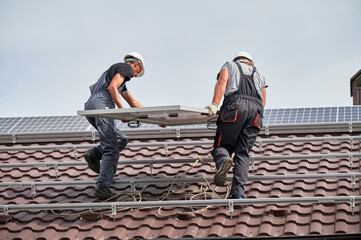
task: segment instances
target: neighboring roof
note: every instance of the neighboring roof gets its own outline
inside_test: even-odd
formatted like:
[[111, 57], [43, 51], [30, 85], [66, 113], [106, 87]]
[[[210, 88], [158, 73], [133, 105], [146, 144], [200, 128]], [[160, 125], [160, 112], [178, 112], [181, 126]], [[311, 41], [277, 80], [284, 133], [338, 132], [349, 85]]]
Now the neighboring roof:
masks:
[[356, 74], [351, 77], [350, 82], [350, 94], [352, 98], [353, 94], [353, 86], [354, 86], [353, 82], [356, 81], [357, 81], [357, 84], [355, 85], [360, 86], [359, 84], [361, 84], [361, 68]]
[[[11, 239], [118, 239], [173, 238], [236, 237], [326, 236], [351, 237], [361, 233], [360, 210], [360, 175], [361, 169], [360, 150], [361, 146], [359, 122], [341, 127], [336, 124], [323, 127], [312, 124], [286, 126], [274, 126], [261, 134], [251, 152], [252, 164], [246, 188], [246, 199], [225, 204], [207, 209], [173, 206], [126, 209], [108, 208], [94, 214], [75, 209], [76, 203], [93, 204], [98, 202], [92, 195], [97, 174], [90, 171], [81, 155], [97, 141], [93, 142], [90, 137], [85, 138], [78, 132], [80, 137], [62, 138], [60, 133], [51, 141], [42, 139], [38, 142], [34, 139], [40, 135], [30, 133], [25, 136], [21, 136], [0, 145], [0, 170], [1, 174], [0, 193], [0, 236]], [[182, 129], [175, 135], [168, 135], [168, 129], [145, 129], [135, 132], [129, 131], [132, 140], [128, 147], [121, 153], [116, 179], [113, 190], [118, 193], [128, 193], [127, 204], [131, 205], [134, 196], [139, 200], [139, 195], [132, 195], [133, 191], [142, 191], [142, 201], [135, 204], [158, 203], [160, 204], [201, 199], [206, 193], [207, 199], [219, 197], [224, 198], [228, 195], [225, 187], [216, 187], [211, 183], [215, 170], [208, 158], [212, 147], [212, 131], [205, 128]], [[69, 204], [74, 210], [12, 210], [10, 206], [40, 206], [40, 204]], [[182, 183], [188, 179], [177, 179], [170, 194], [166, 194], [176, 176], [184, 178], [202, 177], [195, 183]], [[293, 203], [281, 204], [276, 202], [282, 199], [298, 199]], [[204, 157], [205, 162], [193, 165], [198, 156]], [[301, 202], [319, 197], [319, 203]], [[152, 164], [140, 163], [141, 159], [152, 159]], [[263, 198], [276, 203], [256, 203]], [[3, 205], [8, 206], [9, 215], [5, 215]], [[157, 160], [170, 159], [159, 165]], [[270, 176], [274, 178], [270, 180], [259, 180]], [[240, 209], [237, 204], [246, 204]], [[26, 167], [27, 163], [35, 163]], [[163, 202], [158, 202], [166, 196]]]

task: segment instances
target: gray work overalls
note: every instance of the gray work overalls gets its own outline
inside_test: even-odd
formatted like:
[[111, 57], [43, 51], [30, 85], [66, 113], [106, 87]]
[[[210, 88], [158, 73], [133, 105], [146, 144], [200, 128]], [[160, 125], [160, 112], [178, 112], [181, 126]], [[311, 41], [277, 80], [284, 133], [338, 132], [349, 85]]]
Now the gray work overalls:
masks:
[[233, 170], [234, 174], [232, 182], [231, 195], [240, 195], [244, 197], [245, 192], [244, 187], [247, 180], [249, 168], [249, 154], [259, 132], [262, 127], [263, 108], [262, 104], [262, 100], [258, 93], [254, 83], [253, 78], [256, 68], [254, 67], [251, 75], [245, 75], [242, 70], [240, 63], [236, 62], [241, 76], [238, 90], [230, 95], [226, 96], [220, 109], [220, 113], [217, 122], [217, 129], [212, 154], [218, 170], [221, 166], [224, 159], [231, 156], [233, 153], [235, 154], [233, 159], [234, 165]]
[[[100, 145], [96, 149], [102, 154], [100, 170], [97, 181], [97, 185], [100, 185], [109, 188], [109, 186], [113, 181], [116, 171], [120, 153], [126, 146], [128, 142], [126, 135], [116, 128], [114, 120], [115, 119], [92, 117], [87, 117], [87, 119], [92, 126], [99, 132]], [[105, 108], [113, 109], [115, 108], [115, 104], [108, 90], [107, 91], [106, 76], [107, 72], [104, 72], [97, 82], [94, 85], [90, 86], [91, 95], [89, 99], [85, 104], [85, 110], [102, 109], [107, 109]], [[118, 90], [120, 93], [122, 86]]]

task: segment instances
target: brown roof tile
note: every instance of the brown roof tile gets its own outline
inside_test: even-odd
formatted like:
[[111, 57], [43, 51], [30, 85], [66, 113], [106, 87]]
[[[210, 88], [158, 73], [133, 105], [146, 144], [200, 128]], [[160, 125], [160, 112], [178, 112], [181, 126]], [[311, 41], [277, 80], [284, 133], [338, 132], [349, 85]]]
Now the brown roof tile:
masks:
[[[360, 233], [360, 203], [352, 209], [348, 203], [304, 204], [271, 204], [236, 207], [231, 214], [228, 207], [214, 207], [196, 214], [189, 208], [157, 208], [117, 210], [117, 214], [113, 217], [108, 210], [92, 214], [76, 211], [56, 211], [57, 215], [50, 211], [22, 211], [10, 213], [9, 221], [0, 222], [0, 235], [12, 238], [26, 239], [30, 236], [47, 239], [76, 238], [83, 239], [90, 237], [97, 239], [102, 238], [127, 239], [158, 238], [187, 238], [245, 236], [249, 237], [260, 236], [303, 236], [307, 235]], [[246, 195], [248, 199], [261, 198], [311, 197], [360, 195], [360, 182], [357, 178], [355, 186], [351, 185], [350, 179], [248, 181], [246, 187]], [[321, 173], [344, 173], [360, 171], [360, 159], [354, 158], [350, 169], [349, 159], [322, 158], [318, 159], [267, 161], [256, 162], [249, 176], [268, 175], [310, 174]], [[34, 200], [29, 187], [11, 188], [0, 188], [0, 201], [5, 204], [56, 203], [73, 200], [88, 202], [97, 201], [92, 195], [95, 186], [65, 186], [61, 187], [37, 187]], [[57, 178], [54, 169], [46, 167], [16, 168], [0, 168], [1, 181], [9, 182], [22, 181], [41, 181], [96, 180], [96, 174], [91, 172], [85, 165], [74, 167], [59, 167]], [[355, 142], [351, 150], [349, 141], [295, 143], [279, 143], [263, 144], [261, 153], [257, 144], [252, 150], [252, 156], [269, 156], [276, 155], [344, 153], [360, 150], [360, 144]], [[166, 153], [164, 147], [145, 147], [125, 149], [121, 154], [120, 160], [125, 159], [163, 158], [167, 157], [174, 158], [209, 156], [212, 145], [202, 146], [171, 146]], [[84, 161], [80, 156], [87, 150], [79, 148], [77, 160], [72, 150], [46, 150], [7, 152], [0, 152], [1, 163], [72, 161]], [[118, 165], [117, 178], [150, 178], [151, 174], [149, 165]], [[153, 165], [153, 177], [175, 177], [187, 170], [193, 164], [185, 163]], [[164, 198], [170, 184], [149, 183], [143, 194], [143, 201]], [[204, 176], [212, 178], [215, 171], [209, 164], [195, 166], [186, 177]], [[187, 184], [183, 189], [184, 184], [175, 184], [179, 187], [178, 194], [169, 195], [167, 200], [176, 200], [185, 199], [180, 194], [199, 190], [201, 184]], [[112, 187], [118, 193], [133, 191], [129, 184], [119, 184]], [[223, 187], [213, 188], [221, 197], [225, 197], [227, 190]], [[296, 138], [303, 135], [292, 134], [287, 137]], [[142, 189], [145, 185], [138, 184], [137, 190]], [[270, 138], [285, 137], [275, 135]], [[133, 143], [147, 142], [137, 140]], [[316, 135], [308, 134], [308, 138]], [[32, 146], [40, 146], [35, 142]], [[185, 141], [192, 141], [191, 137]], [[168, 142], [175, 141], [168, 138]], [[208, 137], [201, 140], [210, 140]], [[332, 133], [326, 135], [332, 137]]]

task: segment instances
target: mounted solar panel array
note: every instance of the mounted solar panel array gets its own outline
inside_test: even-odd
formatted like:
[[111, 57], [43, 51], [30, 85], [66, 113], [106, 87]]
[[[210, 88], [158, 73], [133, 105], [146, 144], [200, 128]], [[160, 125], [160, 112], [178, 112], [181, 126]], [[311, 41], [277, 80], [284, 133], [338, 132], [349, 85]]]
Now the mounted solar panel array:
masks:
[[0, 133], [23, 133], [46, 132], [67, 132], [86, 131], [89, 127], [88, 121], [84, 118], [77, 116], [50, 116], [48, 117], [34, 117], [12, 118], [0, 118]]
[[[361, 106], [349, 106], [347, 107], [331, 107], [309, 108], [270, 109], [266, 109], [264, 115], [264, 125], [276, 125], [299, 124], [326, 123], [359, 122], [361, 122]], [[0, 118], [0, 134], [17, 133], [28, 133], [57, 132], [68, 132], [89, 131], [93, 131], [94, 129], [83, 116], [51, 116], [47, 117], [26, 117]], [[139, 128], [142, 129], [149, 129], [160, 128], [158, 125], [142, 123]], [[130, 127], [118, 120], [115, 119], [117, 127], [121, 130], [129, 129]], [[205, 127], [205, 124], [197, 124], [193, 125], [182, 125], [181, 128], [198, 127]]]
[[348, 107], [331, 107], [309, 108], [303, 108], [281, 109], [266, 109], [264, 116], [264, 125], [294, 124], [324, 123], [347, 122], [361, 122], [361, 106], [350, 106]]

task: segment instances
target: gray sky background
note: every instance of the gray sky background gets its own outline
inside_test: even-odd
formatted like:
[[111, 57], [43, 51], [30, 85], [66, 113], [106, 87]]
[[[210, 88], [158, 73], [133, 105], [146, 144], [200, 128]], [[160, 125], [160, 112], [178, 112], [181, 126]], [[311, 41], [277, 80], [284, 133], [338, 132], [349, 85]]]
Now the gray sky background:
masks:
[[266, 108], [291, 108], [337, 106], [352, 106], [350, 94], [350, 79], [361, 67], [361, 1], [357, 0], [296, 0], [215, 1], [187, 0], [180, 1], [160, 0], [116, 1], [64, 0], [60, 1], [16, 0], [0, 0], [0, 117], [76, 115], [76, 110], [81, 110], [90, 93], [88, 89], [111, 64], [122, 61], [125, 54], [132, 51], [138, 51], [144, 56], [146, 69], [144, 77], [132, 79], [127, 85], [133, 96], [145, 106], [184, 105], [195, 107], [203, 107], [211, 102], [216, 76], [224, 62], [231, 60], [237, 51], [246, 50], [253, 56], [256, 65], [264, 74], [269, 85]]

